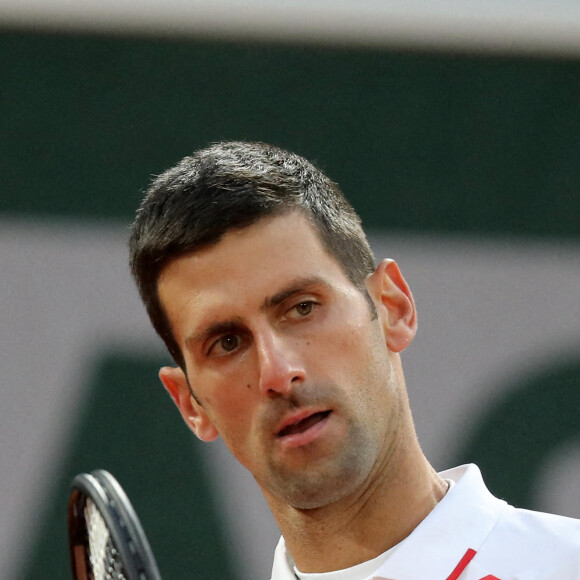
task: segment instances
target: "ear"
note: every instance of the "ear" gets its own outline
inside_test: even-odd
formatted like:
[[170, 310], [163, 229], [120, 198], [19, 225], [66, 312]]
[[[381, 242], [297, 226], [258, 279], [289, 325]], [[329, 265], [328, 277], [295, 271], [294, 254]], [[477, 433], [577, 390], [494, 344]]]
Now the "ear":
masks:
[[164, 367], [160, 369], [159, 376], [163, 384], [178, 408], [182, 416], [186, 423], [199, 439], [207, 442], [215, 440], [220, 435], [200, 403], [196, 401], [191, 391], [189, 383], [185, 374], [181, 368], [177, 367]]
[[388, 259], [381, 262], [375, 271], [367, 280], [367, 288], [376, 305], [379, 317], [382, 322], [386, 337], [386, 342], [389, 349], [394, 352], [401, 352], [410, 344], [416, 334], [417, 326], [416, 310], [412, 294], [395, 261]]

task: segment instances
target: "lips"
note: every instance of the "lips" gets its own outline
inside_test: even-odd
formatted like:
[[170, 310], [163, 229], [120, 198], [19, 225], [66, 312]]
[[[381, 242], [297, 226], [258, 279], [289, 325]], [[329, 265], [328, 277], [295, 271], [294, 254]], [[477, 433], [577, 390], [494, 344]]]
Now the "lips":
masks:
[[277, 436], [279, 437], [283, 437], [300, 434], [305, 432], [328, 417], [332, 411], [327, 410], [309, 414], [305, 416], [287, 420], [285, 426], [278, 431]]

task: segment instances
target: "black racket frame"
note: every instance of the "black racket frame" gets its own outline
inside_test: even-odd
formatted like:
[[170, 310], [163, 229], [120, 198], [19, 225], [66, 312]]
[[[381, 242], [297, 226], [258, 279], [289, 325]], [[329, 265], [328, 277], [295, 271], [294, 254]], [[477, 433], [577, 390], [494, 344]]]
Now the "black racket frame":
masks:
[[[87, 547], [87, 529], [83, 512], [87, 497], [91, 499], [101, 514], [109, 530], [110, 535], [124, 565], [128, 580], [162, 580], [151, 548], [132, 504], [118, 481], [107, 471], [100, 469], [87, 473], [82, 473], [76, 476], [71, 483], [68, 507], [68, 527], [70, 554], [73, 580], [92, 580], [85, 575], [80, 575], [86, 563], [79, 561], [79, 546]], [[89, 558], [85, 549], [82, 557]]]

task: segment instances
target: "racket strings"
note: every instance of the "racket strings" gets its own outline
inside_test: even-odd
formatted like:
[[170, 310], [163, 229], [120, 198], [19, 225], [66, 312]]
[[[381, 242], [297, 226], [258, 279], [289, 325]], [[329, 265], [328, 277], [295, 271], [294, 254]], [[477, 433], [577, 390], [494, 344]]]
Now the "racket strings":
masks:
[[89, 559], [92, 572], [92, 576], [93, 580], [127, 580], [126, 572], [121, 561], [119, 553], [112, 540], [107, 526], [100, 512], [93, 502], [88, 497], [84, 510], [88, 540]]

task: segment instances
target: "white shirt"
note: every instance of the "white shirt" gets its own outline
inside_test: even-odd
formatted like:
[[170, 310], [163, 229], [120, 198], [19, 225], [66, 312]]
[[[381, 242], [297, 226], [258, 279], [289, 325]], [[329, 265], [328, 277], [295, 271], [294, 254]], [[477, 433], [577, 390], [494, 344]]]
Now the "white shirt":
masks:
[[[431, 512], [407, 538], [398, 544], [386, 560], [366, 579], [407, 580], [580, 580], [580, 520], [514, 508], [491, 494], [484, 485], [479, 469], [474, 465], [467, 465], [439, 473], [442, 478], [452, 480], [455, 484]], [[296, 580], [291, 559], [281, 538], [275, 554], [271, 580]]]

